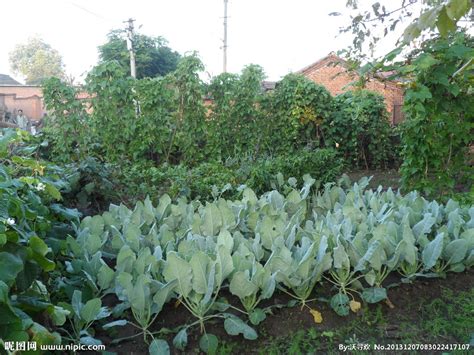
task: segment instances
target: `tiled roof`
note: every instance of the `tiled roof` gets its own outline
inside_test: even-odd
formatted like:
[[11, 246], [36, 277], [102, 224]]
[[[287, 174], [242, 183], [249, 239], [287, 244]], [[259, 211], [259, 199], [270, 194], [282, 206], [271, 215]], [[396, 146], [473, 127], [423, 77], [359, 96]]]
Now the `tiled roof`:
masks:
[[266, 91], [270, 91], [275, 89], [277, 83], [273, 81], [262, 81], [261, 84], [262, 88], [266, 93]]
[[8, 75], [4, 74], [0, 74], [0, 85], [7, 86], [12, 86], [23, 85], [12, 78]]
[[343, 59], [339, 57], [333, 52], [331, 52], [326, 56], [307, 66], [297, 71], [296, 73], [303, 74], [304, 74], [309, 71], [318, 69], [321, 67], [328, 65], [343, 64], [341, 65], [345, 66], [347, 62]]

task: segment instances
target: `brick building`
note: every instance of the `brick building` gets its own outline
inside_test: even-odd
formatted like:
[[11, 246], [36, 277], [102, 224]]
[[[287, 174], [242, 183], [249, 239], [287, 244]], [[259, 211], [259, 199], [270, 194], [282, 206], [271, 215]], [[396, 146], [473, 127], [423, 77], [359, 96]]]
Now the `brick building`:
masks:
[[[329, 55], [302, 69], [298, 73], [302, 74], [317, 83], [325, 86], [332, 95], [337, 95], [352, 89], [350, 84], [358, 79], [357, 73], [348, 70], [346, 61], [331, 52]], [[381, 78], [373, 77], [366, 84], [367, 89], [381, 94], [385, 99], [386, 106], [389, 113], [392, 124], [397, 124], [403, 120], [402, 110], [403, 98], [403, 89], [400, 84], [394, 81], [382, 80]]]
[[7, 111], [15, 115], [19, 109], [23, 110], [24, 114], [29, 118], [33, 120], [38, 120], [43, 117], [45, 111], [43, 103], [43, 98], [41, 86], [23, 85], [16, 81], [9, 76], [8, 75], [0, 74], [0, 96], [2, 97], [0, 101], [3, 104]]

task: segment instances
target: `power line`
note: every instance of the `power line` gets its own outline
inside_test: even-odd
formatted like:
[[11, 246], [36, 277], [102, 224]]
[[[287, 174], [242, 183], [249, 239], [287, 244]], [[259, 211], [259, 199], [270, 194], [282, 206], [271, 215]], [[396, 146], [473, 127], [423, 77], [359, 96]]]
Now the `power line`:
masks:
[[88, 9], [83, 6], [76, 3], [72, 1], [67, 1], [68, 3], [77, 8], [99, 19], [103, 21], [108, 21], [106, 22], [114, 23], [118, 21], [115, 21], [102, 15]]

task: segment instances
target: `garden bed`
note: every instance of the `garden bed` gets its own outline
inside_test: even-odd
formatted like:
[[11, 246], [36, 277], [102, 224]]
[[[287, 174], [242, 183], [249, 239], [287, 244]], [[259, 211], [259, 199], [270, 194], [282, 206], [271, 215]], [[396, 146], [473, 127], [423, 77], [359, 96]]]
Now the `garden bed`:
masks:
[[[279, 353], [338, 353], [339, 344], [349, 345], [351, 342], [372, 344], [433, 343], [447, 344], [468, 343], [470, 339], [466, 337], [466, 329], [474, 330], [474, 318], [472, 314], [474, 307], [474, 273], [473, 270], [458, 274], [451, 274], [445, 279], [420, 279], [411, 284], [402, 284], [389, 290], [389, 297], [393, 307], [383, 303], [365, 306], [357, 313], [352, 313], [347, 317], [339, 317], [324, 300], [312, 302], [310, 306], [321, 311], [324, 321], [316, 325], [308, 308], [292, 307], [275, 308], [273, 312], [258, 328], [259, 338], [254, 341], [246, 340], [239, 336], [230, 336], [225, 332], [221, 321], [214, 323], [210, 322], [206, 324], [206, 332], [217, 335], [220, 343], [218, 353], [246, 354]], [[147, 354], [148, 346], [141, 337], [115, 345], [109, 345], [114, 338], [129, 336], [135, 333], [135, 328], [129, 326], [120, 328], [113, 337], [104, 333], [99, 336], [109, 351], [119, 354]], [[156, 332], [162, 327], [170, 328], [195, 321], [184, 307], [168, 303], [153, 328]], [[199, 354], [200, 329], [196, 328], [188, 334], [188, 345], [185, 351], [180, 352], [172, 348], [173, 353]], [[332, 291], [328, 282], [316, 289], [316, 297], [329, 298]], [[288, 304], [290, 298], [286, 294], [278, 292], [271, 301], [271, 305]], [[171, 345], [173, 335], [167, 339]], [[390, 285], [390, 276], [386, 283]], [[392, 280], [399, 279], [393, 276]]]

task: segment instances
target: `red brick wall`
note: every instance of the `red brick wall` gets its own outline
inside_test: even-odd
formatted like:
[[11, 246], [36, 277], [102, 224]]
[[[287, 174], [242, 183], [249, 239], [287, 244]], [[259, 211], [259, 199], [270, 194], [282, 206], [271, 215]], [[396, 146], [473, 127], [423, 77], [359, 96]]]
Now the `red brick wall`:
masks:
[[[357, 74], [348, 72], [340, 58], [336, 56], [328, 56], [328, 57], [301, 71], [301, 73], [313, 81], [326, 87], [330, 93], [334, 96], [353, 89], [350, 84], [358, 79]], [[394, 106], [403, 104], [403, 88], [396, 83], [392, 82], [386, 82], [373, 78], [366, 84], [366, 88], [382, 95], [385, 99], [387, 110], [390, 114], [394, 111]], [[391, 114], [391, 120], [393, 123], [393, 118]]]
[[20, 109], [22, 109], [25, 115], [30, 119], [37, 120], [43, 117], [44, 107], [42, 97], [42, 91], [41, 87], [35, 86], [0, 86], [0, 94], [4, 94], [4, 102], [9, 112], [16, 112]]
[[[38, 120], [43, 117], [46, 110], [44, 106], [42, 88], [38, 86], [0, 86], [0, 95], [4, 94], [4, 102], [9, 112], [16, 112], [20, 109], [22, 109], [25, 115], [29, 118], [34, 120]], [[85, 99], [89, 98], [89, 94], [81, 92], [78, 96], [78, 99]]]

